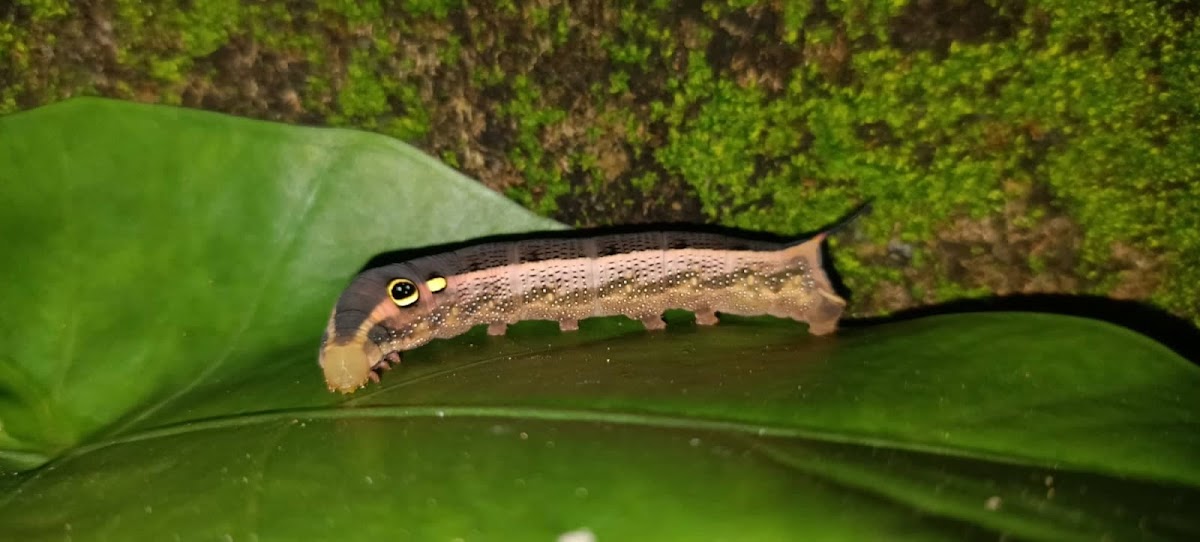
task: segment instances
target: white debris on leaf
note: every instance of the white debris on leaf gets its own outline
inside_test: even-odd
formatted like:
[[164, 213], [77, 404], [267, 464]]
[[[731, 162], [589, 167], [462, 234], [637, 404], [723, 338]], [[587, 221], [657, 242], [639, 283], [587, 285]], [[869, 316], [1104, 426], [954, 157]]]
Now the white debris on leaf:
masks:
[[596, 537], [591, 531], [585, 528], [564, 533], [557, 538], [556, 542], [596, 542]]

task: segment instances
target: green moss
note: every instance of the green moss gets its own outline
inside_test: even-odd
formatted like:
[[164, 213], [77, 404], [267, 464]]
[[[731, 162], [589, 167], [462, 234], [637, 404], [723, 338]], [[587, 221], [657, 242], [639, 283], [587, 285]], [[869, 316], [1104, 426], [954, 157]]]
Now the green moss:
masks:
[[942, 300], [965, 299], [984, 297], [992, 293], [985, 287], [968, 287], [951, 281], [941, 280], [935, 287], [933, 291], [933, 298]]
[[442, 20], [448, 17], [451, 12], [465, 7], [466, 2], [463, 0], [405, 0], [403, 3], [403, 12], [416, 16], [431, 16], [438, 20]]
[[48, 21], [66, 16], [71, 12], [71, 2], [67, 0], [15, 0], [14, 4], [18, 7], [27, 10], [30, 16], [31, 21], [36, 23]]
[[1043, 272], [1047, 269], [1046, 261], [1042, 258], [1036, 255], [1030, 255], [1028, 259], [1028, 266], [1031, 271], [1036, 274], [1039, 274]]
[[556, 210], [558, 198], [570, 192], [570, 184], [565, 181], [554, 163], [554, 157], [547, 155], [541, 140], [542, 130], [552, 124], [562, 121], [566, 115], [565, 111], [543, 105], [541, 87], [524, 75], [518, 75], [508, 80], [508, 88], [513, 92], [513, 99], [502, 105], [497, 113], [514, 128], [514, 143], [509, 152], [509, 158], [514, 168], [525, 177], [525, 185], [511, 188], [507, 193], [510, 197], [543, 214], [551, 214]]
[[[130, 0], [118, 0], [112, 24], [115, 33], [123, 37], [117, 48], [117, 62], [128, 68], [147, 75], [158, 83], [173, 89], [182, 88], [190, 76], [196, 59], [207, 56], [218, 50], [246, 20], [248, 12], [236, 0], [215, 0], [208, 2], [198, 2], [188, 10], [163, 10], [152, 4]], [[178, 90], [162, 93], [164, 103], [179, 104]]]
[[[782, 41], [790, 44], [796, 42], [804, 28], [804, 23], [812, 11], [812, 3], [807, 0], [788, 0], [780, 3], [782, 23]], [[712, 21], [718, 21], [730, 15], [762, 4], [761, 0], [707, 0], [701, 4], [701, 9]], [[827, 2], [827, 8], [836, 10], [843, 2]]]
[[657, 186], [660, 181], [660, 176], [656, 173], [651, 171], [640, 174], [634, 177], [630, 181], [631, 185], [638, 189], [644, 195], [649, 196], [653, 193], [655, 186]]
[[1085, 274], [1106, 268], [1114, 243], [1121, 242], [1166, 254], [1172, 268], [1155, 301], [1178, 312], [1198, 313], [1196, 299], [1200, 299], [1200, 238], [1196, 224], [1200, 217], [1200, 64], [1200, 29], [1170, 15], [1164, 8], [1131, 2], [1090, 12], [1068, 9], [1067, 4], [1053, 4], [1058, 19], [1040, 48], [1031, 36], [1022, 36], [1021, 47], [1029, 56], [1025, 67], [1031, 91], [1011, 98], [1013, 108], [1025, 109], [1028, 116], [1039, 98], [1053, 102], [1053, 111], [1034, 110], [1048, 118], [1047, 128], [1058, 131], [1066, 141], [1049, 155], [1037, 170], [1067, 203], [1087, 232], [1084, 250]]
[[355, 26], [375, 24], [381, 21], [384, 15], [384, 9], [380, 1], [338, 0], [317, 0], [316, 4], [319, 11], [336, 15], [342, 18], [348, 23]]
[[[0, 20], [0, 51], [4, 55], [0, 60], [15, 69], [22, 70], [27, 69], [28, 64], [27, 53], [25, 49], [25, 36], [23, 30], [10, 22]], [[24, 85], [18, 82], [6, 82], [0, 75], [0, 81], [9, 84], [0, 84], [0, 114], [6, 114], [17, 110], [17, 97], [24, 92]]]
[[[397, 54], [388, 32], [405, 28], [407, 18], [389, 16], [384, 3], [320, 0], [311, 9], [292, 12], [285, 3], [249, 3], [227, 0], [190, 3], [186, 9], [167, 9], [157, 3], [120, 0], [114, 3], [110, 22], [117, 37], [115, 61], [129, 72], [140, 74], [158, 87], [154, 92], [164, 103], [179, 104], [189, 81], [206, 76], [197, 72], [197, 62], [240, 40], [253, 39], [256, 45], [289, 57], [301, 56], [311, 70], [302, 93], [305, 107], [335, 125], [352, 126], [382, 132], [407, 141], [419, 141], [429, 130], [429, 108], [417, 89], [418, 81], [394, 76], [398, 68], [391, 65]], [[52, 36], [32, 35], [7, 21], [0, 21], [0, 46], [9, 43], [6, 66], [28, 69], [28, 46], [35, 40], [43, 47]], [[330, 28], [371, 35], [369, 47], [354, 47], [347, 60], [331, 55], [331, 42], [338, 37], [324, 30]], [[411, 0], [405, 5], [416, 13], [442, 19], [463, 3], [443, 0]], [[24, 2], [34, 21], [63, 16], [69, 3], [45, 1]], [[112, 93], [123, 98], [146, 94], [147, 82], [116, 81]], [[28, 89], [8, 84], [0, 92], [0, 106], [11, 110]], [[440, 59], [450, 62], [459, 46], [451, 39]], [[52, 87], [39, 90], [52, 96], [59, 93]], [[88, 88], [63, 89], [69, 94]]]
[[387, 96], [382, 79], [378, 78], [373, 70], [374, 66], [371, 55], [363, 50], [353, 51], [347, 74], [347, 79], [338, 96], [338, 102], [342, 114], [349, 118], [356, 119], [365, 119], [386, 113], [388, 109]]
[[650, 67], [652, 57], [668, 58], [676, 54], [676, 46], [672, 38], [672, 30], [661, 23], [661, 19], [667, 14], [667, 7], [653, 3], [645, 9], [637, 10], [620, 10], [617, 32], [611, 35], [603, 35], [599, 37], [601, 45], [608, 54], [610, 61], [620, 68], [630, 68], [644, 70]]

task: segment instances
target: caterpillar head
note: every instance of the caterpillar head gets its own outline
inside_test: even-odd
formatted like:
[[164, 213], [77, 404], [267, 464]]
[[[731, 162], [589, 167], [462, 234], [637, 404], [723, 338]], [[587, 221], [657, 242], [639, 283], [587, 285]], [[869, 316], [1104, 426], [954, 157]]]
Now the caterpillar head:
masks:
[[328, 389], [348, 394], [366, 385], [368, 381], [378, 381], [380, 372], [400, 362], [399, 352], [427, 342], [433, 333], [427, 318], [433, 305], [432, 294], [446, 289], [446, 279], [439, 276], [423, 277], [407, 264], [394, 264], [365, 271], [357, 276], [343, 292], [332, 311], [321, 342], [319, 358]]

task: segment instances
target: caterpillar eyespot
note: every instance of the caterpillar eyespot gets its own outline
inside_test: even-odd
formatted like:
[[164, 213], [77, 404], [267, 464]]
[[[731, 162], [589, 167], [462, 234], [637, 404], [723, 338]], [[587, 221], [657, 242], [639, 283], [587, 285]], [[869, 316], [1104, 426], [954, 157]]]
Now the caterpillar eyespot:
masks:
[[[835, 331], [847, 302], [835, 292], [822, 260], [821, 245], [827, 237], [870, 208], [866, 204], [833, 226], [809, 238], [791, 242], [761, 241], [723, 234], [676, 231], [657, 231], [569, 237], [564, 236], [483, 243], [365, 270], [355, 277], [338, 298], [327, 325], [318, 358], [329, 390], [348, 394], [380, 378], [381, 372], [400, 362], [400, 354], [434, 340], [454, 337], [483, 324], [491, 335], [503, 334], [509, 324], [525, 320], [557, 320], [562, 331], [574, 331], [582, 319], [622, 314], [641, 321], [648, 331], [666, 327], [661, 314], [670, 308], [695, 312], [697, 325], [718, 324], [717, 314], [778, 316], [808, 323], [809, 333], [822, 336]], [[427, 292], [436, 294], [418, 305], [422, 290], [412, 279], [396, 277], [428, 277], [423, 283]]]
[[419, 298], [419, 291], [415, 284], [409, 279], [393, 279], [389, 284], [387, 288], [390, 297], [395, 304], [401, 307], [406, 307], [415, 303]]

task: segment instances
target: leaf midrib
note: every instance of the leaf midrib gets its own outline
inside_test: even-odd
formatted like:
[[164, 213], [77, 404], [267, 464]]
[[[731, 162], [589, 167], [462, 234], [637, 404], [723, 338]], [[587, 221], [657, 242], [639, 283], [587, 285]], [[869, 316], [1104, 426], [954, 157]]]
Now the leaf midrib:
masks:
[[1006, 455], [974, 448], [941, 446], [936, 444], [844, 432], [835, 432], [795, 426], [781, 426], [732, 420], [621, 411], [523, 406], [472, 406], [452, 405], [380, 406], [345, 408], [327, 407], [271, 410], [192, 420], [103, 439], [73, 448], [41, 468], [73, 459], [107, 447], [192, 433], [287, 421], [350, 419], [489, 418], [596, 423], [674, 430], [704, 431], [743, 436], [797, 439], [826, 444], [861, 446], [879, 449], [937, 455], [962, 460], [980, 461], [1013, 466], [1083, 472], [1119, 478], [1200, 488], [1190, 480], [1158, 476], [1148, 473], [1107, 469], [1098, 465], [1016, 455]]

